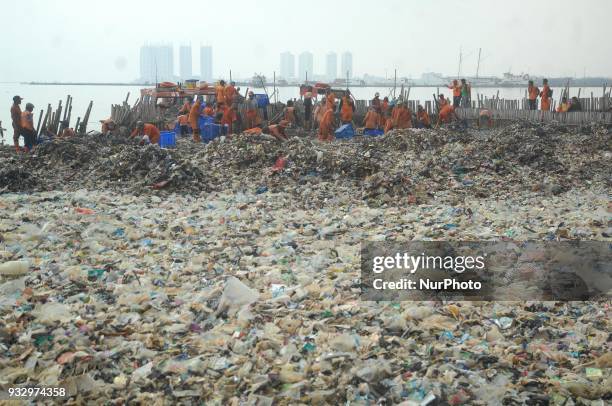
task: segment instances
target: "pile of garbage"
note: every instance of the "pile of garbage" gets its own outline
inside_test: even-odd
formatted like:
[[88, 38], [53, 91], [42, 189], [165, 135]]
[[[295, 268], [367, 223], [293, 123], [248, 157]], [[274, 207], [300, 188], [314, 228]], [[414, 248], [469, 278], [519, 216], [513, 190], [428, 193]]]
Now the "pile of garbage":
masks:
[[[207, 144], [194, 144], [189, 140], [179, 140], [177, 149], [168, 150], [153, 146], [141, 147], [125, 137], [84, 137], [43, 144], [32, 157], [16, 157], [7, 149], [3, 150], [3, 165], [0, 171], [0, 191], [19, 191], [91, 188], [110, 188], [140, 193], [159, 188], [172, 192], [196, 193], [229, 188], [250, 188], [254, 184], [272, 188], [278, 184], [297, 183], [345, 182], [365, 199], [378, 199], [383, 203], [392, 202], [395, 197], [410, 195], [422, 203], [436, 194], [444, 194], [451, 189], [458, 195], [473, 194], [481, 197], [507, 194], [527, 187], [556, 194], [588, 182], [610, 185], [612, 138], [605, 127], [589, 127], [574, 129], [553, 125], [541, 126], [528, 123], [520, 123], [499, 129], [479, 131], [425, 130], [395, 130], [383, 137], [357, 137], [352, 140], [321, 144], [312, 137], [294, 137], [282, 144], [272, 138], [241, 135], [220, 138]], [[280, 158], [283, 167], [273, 169]], [[29, 175], [16, 179], [23, 170]]]
[[360, 296], [360, 242], [367, 241], [454, 240], [612, 240], [610, 189], [610, 133], [604, 128], [570, 130], [521, 124], [491, 131], [401, 130], [379, 137], [323, 143], [297, 136], [284, 143], [240, 135], [202, 145], [179, 139], [177, 149], [139, 146], [126, 139], [78, 138], [41, 146], [33, 156], [0, 149], [0, 389], [24, 385], [64, 387], [73, 402], [263, 405], [282, 404], [392, 404], [415, 405], [506, 404], [602, 405], [611, 400], [610, 301], [563, 302], [364, 302]]

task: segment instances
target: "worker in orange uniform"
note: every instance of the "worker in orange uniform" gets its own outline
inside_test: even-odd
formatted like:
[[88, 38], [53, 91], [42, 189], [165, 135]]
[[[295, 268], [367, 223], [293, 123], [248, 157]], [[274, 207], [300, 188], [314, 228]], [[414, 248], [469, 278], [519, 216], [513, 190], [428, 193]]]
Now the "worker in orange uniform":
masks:
[[394, 121], [392, 116], [392, 112], [391, 110], [387, 110], [384, 117], [384, 123], [385, 123], [383, 127], [384, 131], [385, 134], [392, 130], [394, 127]]
[[543, 79], [543, 88], [541, 92], [540, 91], [541, 103], [541, 110], [544, 111], [549, 111], [551, 106], [550, 98], [552, 97], [552, 91], [549, 86], [548, 83], [548, 79]]
[[17, 95], [13, 97], [13, 103], [10, 110], [12, 122], [13, 130], [14, 131], [13, 138], [14, 146], [17, 152], [20, 152], [19, 141], [20, 136], [21, 132], [20, 127], [21, 129], [21, 116], [22, 112], [20, 106], [22, 99], [21, 97]]
[[160, 138], [160, 132], [155, 125], [148, 123], [143, 123], [142, 121], [138, 121], [136, 127], [131, 134], [131, 138], [140, 137], [140, 145], [149, 144], [159, 144]]
[[115, 135], [117, 132], [117, 126], [113, 119], [109, 118], [104, 120], [100, 120], [101, 126], [101, 131], [102, 135]]
[[263, 128], [263, 133], [271, 135], [280, 141], [286, 141], [288, 138], [286, 134], [285, 135], [285, 130], [289, 124], [286, 120], [281, 120], [278, 124], [269, 126]]
[[482, 125], [486, 120], [489, 129], [493, 127], [493, 115], [491, 111], [487, 109], [482, 109], [479, 114], [478, 123], [477, 121], [478, 129], [480, 129]]
[[189, 132], [189, 114], [182, 114], [177, 117], [177, 119], [180, 131], [180, 135], [183, 136], [187, 135]]
[[439, 127], [441, 123], [447, 123], [451, 121], [453, 119], [458, 119], [454, 106], [448, 104], [441, 108], [440, 110], [436, 127], [437, 128]]
[[410, 110], [407, 106], [405, 102], [399, 102], [393, 110], [392, 116], [394, 128], [399, 129], [404, 129], [412, 127], [412, 114]]
[[188, 120], [191, 126], [193, 133], [193, 142], [201, 142], [201, 132], [199, 118], [200, 120], [200, 111], [202, 99], [199, 96], [196, 101], [191, 108], [189, 113]]
[[224, 94], [225, 92], [225, 102], [227, 105], [231, 105], [234, 103], [237, 93], [237, 91], [235, 87], [235, 82], [231, 81], [229, 85], [225, 87]]
[[380, 104], [380, 110], [379, 112], [381, 121], [379, 125], [380, 128], [384, 128], [386, 120], [385, 117], [387, 116], [387, 112], [391, 110], [392, 110], [389, 105], [389, 101], [388, 97], [384, 97], [382, 102]]
[[448, 88], [453, 90], [453, 107], [457, 108], [460, 107], [461, 97], [461, 89], [462, 91], [461, 84], [460, 86], [457, 79], [453, 80], [452, 85], [448, 86]]
[[375, 130], [378, 128], [380, 121], [380, 115], [373, 106], [371, 106], [365, 116], [364, 121], [364, 126], [365, 130]]
[[217, 85], [215, 89], [216, 97], [216, 102], [218, 105], [222, 105], [226, 102], [225, 97], [225, 82], [224, 80], [220, 80], [219, 84]]
[[26, 153], [33, 150], [36, 139], [36, 131], [34, 130], [33, 113], [34, 105], [31, 103], [27, 103], [25, 109], [21, 114], [20, 125], [20, 129], [21, 133], [24, 137], [24, 147]]
[[282, 115], [283, 119], [288, 122], [289, 125], [294, 126], [296, 125], [296, 113], [293, 101], [289, 100], [288, 99], [286, 106], [283, 110]]
[[443, 94], [441, 94], [439, 95], [438, 104], [438, 108], [441, 109], [445, 106], [449, 104], [448, 99], [445, 98]]
[[537, 97], [539, 96], [540, 90], [536, 85], [535, 87], [533, 80], [529, 80], [528, 83], [528, 92], [529, 110], [537, 110]]
[[227, 130], [227, 134], [232, 134], [235, 127], [237, 119], [236, 108], [235, 104], [224, 106], [222, 116], [221, 123], [224, 127], [223, 131]]
[[328, 109], [335, 109], [335, 104], [336, 98], [335, 94], [330, 90], [332, 89], [327, 89], [326, 94], [326, 105]]
[[181, 114], [186, 114], [188, 115], [190, 111], [192, 106], [190, 98], [185, 98], [184, 101], [184, 103], [178, 113]]
[[355, 109], [355, 105], [352, 99], [349, 91], [347, 89], [347, 93], [341, 98], [339, 107], [340, 115], [340, 119], [343, 124], [352, 124], [353, 116]]
[[322, 118], [320, 123], [319, 130], [319, 134], [318, 139], [321, 141], [332, 141], [334, 137], [334, 107], [332, 104], [331, 108], [328, 104]]
[[567, 98], [566, 96], [562, 97], [562, 101], [561, 102], [557, 108], [556, 111], [562, 113], [567, 112], [569, 108], [569, 104]]
[[261, 120], [258, 113], [258, 103], [255, 97], [255, 95], [251, 90], [248, 94], [248, 98], [246, 102], [246, 128], [250, 129], [257, 127], [261, 125]]
[[416, 128], [431, 128], [431, 123], [430, 118], [427, 112], [423, 107], [422, 105], [418, 105], [417, 109], [416, 118]]
[[317, 104], [316, 106], [313, 114], [315, 123], [315, 128], [320, 128], [320, 124], [325, 113], [327, 109], [327, 104], [326, 99], [324, 96]]

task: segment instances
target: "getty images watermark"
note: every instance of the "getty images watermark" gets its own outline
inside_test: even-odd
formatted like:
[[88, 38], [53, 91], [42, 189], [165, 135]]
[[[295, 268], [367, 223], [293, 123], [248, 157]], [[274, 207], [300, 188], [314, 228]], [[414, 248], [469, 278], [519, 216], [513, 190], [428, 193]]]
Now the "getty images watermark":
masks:
[[611, 248], [609, 243], [593, 241], [565, 242], [428, 242], [387, 243], [369, 242], [362, 244], [361, 257], [362, 279], [361, 283], [362, 299], [379, 301], [428, 300], [438, 298], [460, 300], [572, 300], [609, 299], [612, 292]]

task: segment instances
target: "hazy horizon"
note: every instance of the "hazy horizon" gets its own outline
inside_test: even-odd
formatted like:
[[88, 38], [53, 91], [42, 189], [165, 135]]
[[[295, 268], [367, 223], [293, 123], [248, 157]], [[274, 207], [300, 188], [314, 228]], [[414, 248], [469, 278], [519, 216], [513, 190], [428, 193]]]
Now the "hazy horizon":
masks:
[[[193, 73], [199, 76], [199, 47], [204, 44], [213, 46], [213, 77], [228, 77], [231, 68], [234, 77], [247, 78], [259, 71], [269, 76], [275, 70], [278, 75], [280, 52], [289, 51], [297, 57], [303, 50], [314, 53], [314, 74], [325, 73], [324, 56], [329, 52], [352, 51], [354, 76], [391, 76], [396, 68], [400, 77], [419, 77], [422, 72], [437, 72], [447, 75], [457, 75], [459, 50], [463, 51], [462, 76], [475, 75], [479, 47], [482, 48], [480, 75], [499, 75], [507, 71], [554, 77], [610, 76], [612, 69], [612, 54], [605, 44], [612, 33], [612, 27], [607, 20], [612, 10], [612, 3], [602, 0], [592, 0], [577, 4], [567, 0], [536, 2], [521, 0], [503, 6], [480, 0], [419, 2], [391, 0], [372, 7], [366, 2], [327, 2], [312, 0], [303, 11], [289, 3], [278, 1], [257, 2], [235, 1], [230, 8], [226, 4], [183, 1], [180, 8], [158, 0], [136, 3], [111, 0], [101, 3], [84, 3], [74, 0], [45, 1], [33, 0], [25, 8], [13, 5], [4, 24], [7, 34], [2, 37], [2, 48], [6, 62], [0, 68], [0, 82], [51, 81], [131, 82], [139, 77], [139, 51], [143, 44], [170, 43], [174, 45], [174, 73], [178, 74], [178, 47], [182, 44], [192, 44]], [[323, 10], [329, 14], [328, 22], [324, 21]]]

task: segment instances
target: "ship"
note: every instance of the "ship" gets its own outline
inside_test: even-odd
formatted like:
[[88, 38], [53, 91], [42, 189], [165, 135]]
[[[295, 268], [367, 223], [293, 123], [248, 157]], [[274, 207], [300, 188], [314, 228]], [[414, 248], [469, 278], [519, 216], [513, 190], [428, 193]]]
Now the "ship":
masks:
[[528, 74], [515, 75], [510, 72], [505, 72], [498, 86], [505, 87], [511, 87], [526, 86], [530, 78]]

